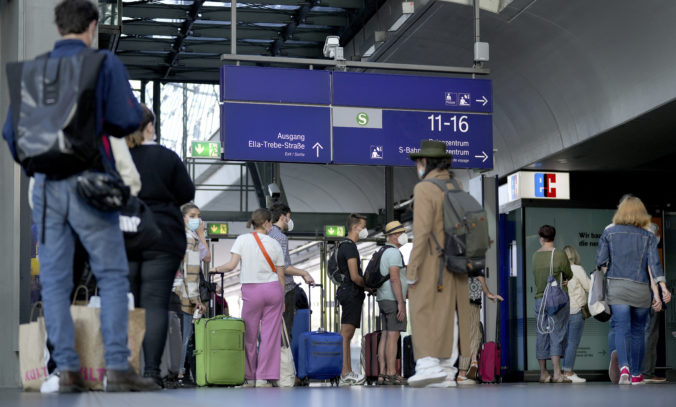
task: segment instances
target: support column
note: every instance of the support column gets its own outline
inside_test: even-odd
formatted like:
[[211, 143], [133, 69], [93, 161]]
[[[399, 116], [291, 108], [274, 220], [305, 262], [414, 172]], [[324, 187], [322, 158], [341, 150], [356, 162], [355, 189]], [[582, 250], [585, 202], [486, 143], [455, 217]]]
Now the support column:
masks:
[[385, 169], [385, 223], [387, 223], [394, 220], [394, 182], [393, 177], [394, 167], [388, 165]]
[[153, 81], [153, 110], [155, 117], [155, 122], [156, 140], [159, 145], [161, 138], [161, 83], [158, 81]]
[[[30, 310], [30, 283], [31, 237], [31, 213], [28, 203], [28, 180], [19, 166], [15, 164], [3, 139], [0, 143], [0, 183], [3, 193], [0, 197], [0, 220], [3, 226], [0, 236], [0, 256], [3, 260], [3, 283], [0, 287], [0, 323], [4, 332], [0, 337], [0, 388], [16, 388], [20, 386], [18, 351], [19, 345], [18, 338], [19, 324], [28, 321]], [[29, 59], [50, 50], [54, 43], [56, 30], [53, 13], [58, 0], [16, 0], [12, 1], [0, 1], [0, 71], [0, 115], [3, 125], [6, 118], [9, 105], [9, 95], [5, 67], [7, 62]]]

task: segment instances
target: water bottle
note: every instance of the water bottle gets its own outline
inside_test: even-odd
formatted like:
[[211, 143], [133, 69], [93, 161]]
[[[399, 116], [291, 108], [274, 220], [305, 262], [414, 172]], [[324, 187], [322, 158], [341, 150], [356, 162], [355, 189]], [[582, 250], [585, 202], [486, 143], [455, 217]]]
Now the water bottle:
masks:
[[193, 314], [193, 320], [197, 320], [201, 318], [202, 317], [202, 313], [200, 312], [199, 308], [195, 308], [195, 310]]

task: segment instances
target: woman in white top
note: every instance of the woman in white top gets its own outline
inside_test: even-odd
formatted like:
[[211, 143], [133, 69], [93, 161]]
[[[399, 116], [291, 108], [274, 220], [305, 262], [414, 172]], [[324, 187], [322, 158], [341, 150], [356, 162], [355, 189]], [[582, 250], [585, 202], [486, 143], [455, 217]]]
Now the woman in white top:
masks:
[[584, 318], [581, 310], [587, 303], [587, 296], [590, 284], [590, 280], [587, 274], [581, 265], [580, 255], [573, 246], [568, 245], [563, 249], [569, 260], [573, 274], [573, 278], [568, 281], [567, 284], [570, 301], [570, 310], [567, 343], [563, 360], [562, 367], [563, 372], [574, 383], [581, 383], [586, 382], [586, 379], [580, 377], [575, 374], [573, 370], [577, 349], [580, 342], [584, 327]]
[[[268, 231], [271, 227], [271, 212], [266, 209], [256, 209], [246, 227], [254, 226], [254, 232], [239, 235], [231, 250], [232, 257], [229, 262], [212, 270], [218, 272], [229, 272], [236, 268], [241, 260], [240, 278], [243, 299], [242, 318], [245, 324], [246, 387], [271, 387], [280, 377], [281, 343], [281, 327], [284, 304], [284, 261], [282, 249], [277, 241], [267, 236]], [[260, 328], [260, 345], [257, 352], [257, 341]]]

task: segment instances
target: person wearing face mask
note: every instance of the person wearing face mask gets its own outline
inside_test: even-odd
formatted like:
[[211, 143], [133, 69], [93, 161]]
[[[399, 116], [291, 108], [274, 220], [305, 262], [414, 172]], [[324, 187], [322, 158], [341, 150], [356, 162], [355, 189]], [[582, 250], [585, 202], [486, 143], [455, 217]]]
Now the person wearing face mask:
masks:
[[230, 260], [225, 264], [214, 268], [210, 272], [231, 272], [241, 263], [240, 276], [243, 303], [242, 315], [245, 325], [245, 387], [273, 387], [280, 378], [282, 316], [284, 309], [285, 263], [282, 248], [276, 240], [267, 235], [272, 226], [272, 214], [267, 208], [260, 208], [255, 211], [246, 226], [255, 228], [253, 232], [239, 235], [232, 247]]
[[199, 318], [206, 310], [206, 305], [201, 302], [199, 290], [201, 267], [201, 257], [199, 247], [200, 241], [195, 231], [201, 226], [200, 209], [192, 203], [187, 203], [181, 207], [184, 223], [184, 234], [187, 244], [184, 253], [184, 257], [173, 283], [173, 291], [180, 298], [182, 315], [183, 336], [182, 361], [178, 376], [181, 382], [189, 382], [184, 379], [186, 358], [189, 356], [187, 351], [189, 342], [193, 332], [193, 318]]
[[368, 231], [366, 227], [366, 217], [359, 214], [350, 214], [346, 223], [347, 239], [339, 243], [337, 262], [339, 271], [344, 277], [344, 281], [337, 290], [336, 297], [341, 307], [341, 334], [343, 338], [343, 366], [339, 386], [362, 385], [365, 381], [365, 377], [352, 371], [350, 345], [356, 329], [360, 327], [362, 309], [365, 296], [365, 287], [359, 252], [356, 244], [357, 240], [368, 238]]
[[288, 245], [288, 238], [284, 232], [291, 232], [294, 226], [289, 206], [283, 203], [275, 203], [270, 209], [272, 216], [272, 226], [268, 235], [277, 241], [282, 248], [284, 257], [285, 275], [285, 303], [284, 320], [290, 340], [292, 330], [294, 317], [296, 310], [296, 306], [295, 289], [296, 285], [293, 276], [301, 276], [307, 284], [313, 284], [314, 280], [308, 272], [292, 266]]
[[186, 252], [186, 236], [184, 220], [182, 219], [180, 206], [189, 202], [194, 198], [195, 188], [184, 165], [175, 152], [154, 142], [154, 115], [145, 105], [141, 105], [143, 112], [141, 124], [137, 130], [126, 137], [132, 159], [141, 177], [141, 190], [138, 195], [148, 206], [162, 234], [162, 238], [147, 250], [129, 259], [129, 274], [130, 290], [134, 294], [135, 306], [146, 309], [146, 332], [143, 343], [144, 365], [144, 375], [153, 378], [157, 384], [172, 388], [175, 381], [160, 377], [160, 364], [167, 334], [169, 305], [174, 277]]
[[[414, 187], [413, 244], [406, 276], [409, 283], [409, 304], [412, 329], [413, 353], [416, 360], [415, 374], [407, 380], [410, 387], [449, 387], [456, 386], [455, 375], [458, 370], [454, 367], [458, 353], [454, 338], [457, 310], [459, 349], [462, 358], [471, 359], [470, 333], [471, 329], [469, 290], [467, 275], [452, 273], [447, 269], [442, 275], [443, 290], [438, 291], [439, 263], [444, 259], [438, 254], [432, 235], [444, 248], [443, 192], [431, 182], [420, 182]], [[421, 180], [437, 179], [446, 181], [449, 189], [457, 188], [451, 181], [451, 169], [452, 155], [448, 153], [444, 142], [432, 140], [422, 140], [419, 152], [410, 154], [410, 159], [415, 160], [418, 175]]]
[[380, 311], [380, 316], [382, 327], [382, 333], [378, 347], [378, 357], [381, 374], [378, 379], [378, 384], [389, 385], [403, 385], [403, 378], [397, 374], [395, 365], [400, 333], [406, 331], [407, 327], [406, 312], [406, 296], [408, 287], [405, 276], [406, 268], [399, 248], [409, 242], [405, 227], [398, 221], [392, 221], [385, 226], [384, 231], [387, 249], [383, 252], [380, 262], [380, 273], [384, 276], [391, 276], [377, 290], [377, 299]]

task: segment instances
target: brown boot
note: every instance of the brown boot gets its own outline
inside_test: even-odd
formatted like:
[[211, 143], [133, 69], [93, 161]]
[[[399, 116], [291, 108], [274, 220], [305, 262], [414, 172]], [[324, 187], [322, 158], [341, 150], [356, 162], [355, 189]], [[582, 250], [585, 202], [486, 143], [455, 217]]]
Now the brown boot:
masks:
[[59, 393], [69, 393], [84, 392], [89, 391], [79, 371], [59, 371]]
[[104, 387], [106, 392], [118, 392], [141, 391], [149, 391], [160, 390], [161, 386], [157, 385], [152, 378], [145, 378], [138, 375], [131, 367], [127, 370], [122, 371], [118, 370], [107, 370], [106, 377], [106, 381]]

